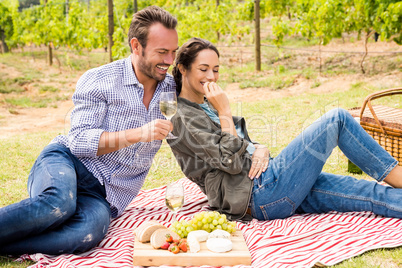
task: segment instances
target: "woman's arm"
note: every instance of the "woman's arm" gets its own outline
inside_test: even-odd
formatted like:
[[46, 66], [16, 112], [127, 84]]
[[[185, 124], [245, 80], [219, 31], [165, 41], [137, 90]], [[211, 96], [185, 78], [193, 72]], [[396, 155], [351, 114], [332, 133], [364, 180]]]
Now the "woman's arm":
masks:
[[[208, 82], [204, 84], [205, 94], [208, 100], [218, 112], [219, 117], [221, 126], [222, 132], [226, 132], [231, 134], [237, 137], [237, 135], [230, 107], [229, 101], [226, 94], [223, 91], [216, 83], [212, 82]], [[251, 179], [258, 178], [262, 172], [265, 172], [268, 166], [269, 158], [269, 152], [268, 148], [262, 145], [255, 144], [255, 150], [252, 156], [252, 165], [249, 172], [249, 178]]]

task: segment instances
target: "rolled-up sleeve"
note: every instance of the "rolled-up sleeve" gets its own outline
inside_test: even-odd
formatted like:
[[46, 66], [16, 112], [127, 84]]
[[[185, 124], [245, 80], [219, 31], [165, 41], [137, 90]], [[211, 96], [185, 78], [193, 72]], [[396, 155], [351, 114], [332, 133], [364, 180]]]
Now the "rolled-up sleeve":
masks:
[[68, 135], [69, 147], [72, 153], [78, 157], [96, 157], [100, 138], [103, 132], [102, 125], [107, 112], [107, 102], [100, 91], [98, 85], [98, 80], [95, 72], [88, 72], [83, 75], [79, 81], [78, 80], [76, 91], [72, 97], [75, 107], [72, 112], [71, 119], [71, 129]]

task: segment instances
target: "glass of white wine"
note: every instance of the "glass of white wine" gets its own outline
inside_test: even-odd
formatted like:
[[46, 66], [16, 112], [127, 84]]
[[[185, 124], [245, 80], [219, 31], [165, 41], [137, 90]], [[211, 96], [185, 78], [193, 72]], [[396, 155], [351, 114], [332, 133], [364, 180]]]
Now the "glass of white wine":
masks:
[[166, 206], [173, 212], [173, 217], [172, 222], [176, 222], [176, 214], [182, 207], [184, 203], [184, 189], [181, 183], [173, 183], [169, 184], [166, 188], [165, 199]]
[[[160, 106], [161, 113], [169, 120], [174, 116], [177, 110], [177, 99], [176, 92], [162, 92], [160, 98], [159, 106]], [[178, 138], [170, 132], [169, 133], [166, 138], [167, 139], [173, 139]]]

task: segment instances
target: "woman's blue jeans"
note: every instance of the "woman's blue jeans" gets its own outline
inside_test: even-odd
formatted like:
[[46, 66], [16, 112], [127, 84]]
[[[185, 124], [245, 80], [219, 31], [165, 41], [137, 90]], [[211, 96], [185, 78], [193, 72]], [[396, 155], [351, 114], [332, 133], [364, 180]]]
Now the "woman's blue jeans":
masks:
[[8, 206], [0, 208], [0, 253], [14, 255], [28, 253], [36, 253], [55, 254], [83, 252], [96, 246], [103, 238], [107, 231], [110, 221], [111, 214], [109, 205], [105, 198], [106, 194], [104, 188], [99, 182], [71, 152], [68, 148], [58, 144], [49, 144], [40, 154], [31, 170], [28, 180], [28, 186], [29, 198]]
[[371, 211], [380, 216], [402, 218], [402, 189], [398, 189], [381, 185], [374, 181], [358, 180], [352, 177], [332, 174], [322, 172], [323, 167], [334, 148], [338, 145], [345, 156], [358, 166], [367, 174], [378, 181], [382, 181], [397, 164], [398, 162], [373, 139], [356, 121], [345, 109], [334, 109], [325, 114], [306, 129], [294, 140], [276, 157], [270, 160], [268, 169], [258, 178], [254, 180], [254, 184], [251, 203], [251, 209], [253, 217], [262, 220], [282, 219], [291, 216], [296, 213], [322, 213], [330, 211], [346, 212], [351, 211]]

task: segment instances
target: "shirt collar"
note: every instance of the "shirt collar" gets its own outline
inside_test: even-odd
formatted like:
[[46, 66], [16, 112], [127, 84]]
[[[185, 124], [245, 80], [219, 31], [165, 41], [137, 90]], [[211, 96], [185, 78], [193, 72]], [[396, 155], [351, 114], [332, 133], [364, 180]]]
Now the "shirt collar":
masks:
[[140, 84], [136, 76], [133, 68], [131, 59], [131, 55], [125, 59], [124, 62], [124, 76], [123, 81], [124, 85], [131, 85], [135, 84], [139, 85]]

